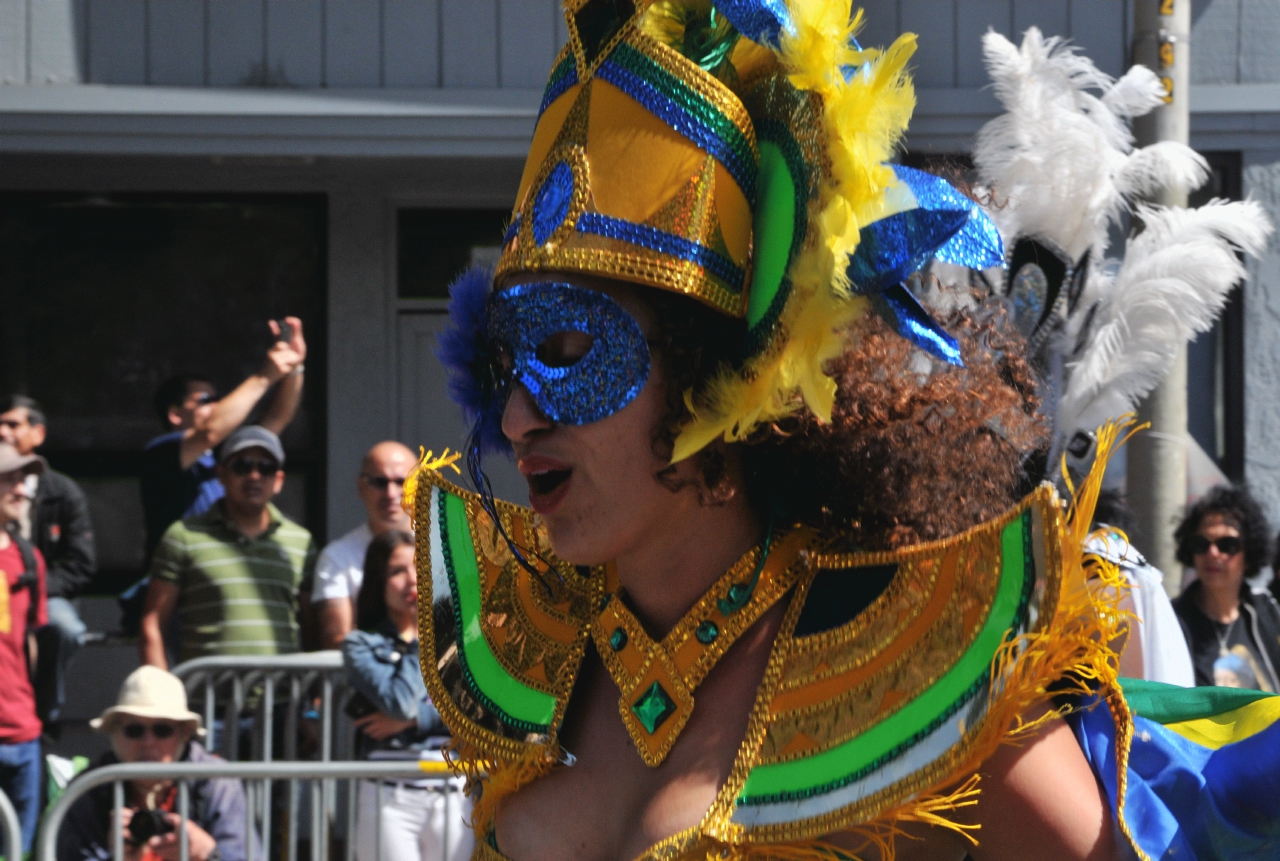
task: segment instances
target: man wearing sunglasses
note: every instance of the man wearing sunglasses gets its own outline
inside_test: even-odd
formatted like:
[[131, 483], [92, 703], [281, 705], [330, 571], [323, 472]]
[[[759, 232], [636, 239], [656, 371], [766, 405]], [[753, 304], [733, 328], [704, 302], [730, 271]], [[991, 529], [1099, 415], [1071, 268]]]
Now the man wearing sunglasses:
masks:
[[401, 504], [404, 482], [417, 462], [411, 449], [396, 441], [385, 441], [377, 444], [365, 455], [356, 482], [358, 495], [367, 513], [366, 521], [326, 546], [320, 555], [316, 568], [315, 587], [312, 598], [317, 614], [321, 648], [338, 649], [353, 626], [354, 608], [363, 578], [365, 553], [373, 536], [389, 530], [410, 531], [409, 519]]
[[154, 401], [155, 410], [166, 432], [148, 443], [144, 452], [140, 483], [146, 524], [145, 551], [148, 559], [164, 531], [175, 521], [205, 512], [223, 493], [217, 478], [212, 451], [247, 419], [254, 407], [275, 387], [259, 424], [278, 435], [292, 420], [301, 401], [304, 364], [307, 350], [300, 319], [286, 316], [285, 321], [291, 328], [283, 336], [276, 320], [268, 323], [276, 339], [267, 351], [260, 369], [220, 399], [213, 384], [199, 375], [184, 374], [169, 378], [158, 387]]
[[308, 530], [287, 519], [271, 502], [284, 485], [284, 452], [277, 435], [258, 425], [240, 427], [229, 436], [220, 450], [216, 472], [226, 494], [204, 513], [178, 522], [169, 527], [153, 554], [139, 640], [140, 661], [165, 669], [169, 665], [163, 636], [176, 612], [179, 625], [177, 649], [179, 661], [210, 655], [268, 655], [298, 651], [298, 593], [301, 583], [313, 572], [317, 548]]
[[1280, 691], [1280, 606], [1268, 592], [1252, 589], [1246, 579], [1256, 575], [1269, 559], [1271, 530], [1260, 506], [1244, 487], [1227, 486], [1215, 488], [1192, 507], [1175, 533], [1179, 562], [1196, 570], [1196, 579], [1174, 603], [1193, 661], [1197, 684], [1253, 688], [1273, 692]]
[[[178, 788], [173, 781], [136, 780], [124, 783], [124, 806], [117, 815], [114, 810], [114, 784], [101, 785], [77, 799], [57, 833], [56, 858], [60, 861], [88, 861], [111, 858], [115, 827], [123, 827], [124, 861], [176, 861], [180, 860]], [[97, 763], [97, 767], [118, 763], [210, 762], [219, 760], [197, 741], [205, 735], [200, 716], [189, 709], [182, 681], [170, 673], [145, 665], [132, 672], [122, 684], [117, 702], [89, 723], [92, 728], [110, 738], [111, 748]], [[190, 861], [244, 861], [247, 856], [245, 841], [247, 809], [243, 787], [238, 779], [214, 778], [193, 781], [186, 828]]]

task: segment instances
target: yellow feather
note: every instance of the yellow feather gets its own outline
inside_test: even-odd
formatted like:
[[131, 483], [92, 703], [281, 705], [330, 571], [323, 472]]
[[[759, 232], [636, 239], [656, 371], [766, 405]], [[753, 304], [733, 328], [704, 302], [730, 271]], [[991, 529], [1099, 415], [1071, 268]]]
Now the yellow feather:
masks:
[[[853, 49], [850, 42], [862, 23], [862, 11], [851, 17], [849, 2], [826, 0], [790, 0], [795, 33], [782, 35], [779, 56], [793, 86], [817, 93], [822, 102], [828, 172], [816, 201], [811, 204], [809, 236], [788, 273], [794, 291], [779, 321], [780, 342], [739, 371], [725, 370], [704, 393], [692, 420], [675, 441], [672, 462], [684, 459], [719, 437], [731, 441], [744, 439], [756, 425], [779, 419], [806, 405], [821, 421], [829, 421], [835, 393], [835, 384], [824, 372], [824, 365], [846, 348], [848, 325], [866, 311], [867, 303], [851, 296], [845, 272], [850, 254], [857, 248], [861, 228], [877, 219], [885, 211], [885, 192], [896, 180], [887, 162], [905, 130], [916, 100], [905, 65], [917, 46], [914, 34], [903, 34], [886, 51]], [[846, 80], [844, 66], [858, 70]]]

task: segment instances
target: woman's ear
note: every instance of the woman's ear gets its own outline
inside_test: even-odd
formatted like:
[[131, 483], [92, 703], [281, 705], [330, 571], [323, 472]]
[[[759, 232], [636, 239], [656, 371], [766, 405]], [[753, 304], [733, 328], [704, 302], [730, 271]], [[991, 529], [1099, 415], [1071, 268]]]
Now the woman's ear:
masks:
[[718, 439], [692, 458], [696, 466], [699, 480], [698, 487], [700, 503], [705, 507], [725, 505], [738, 494], [741, 486], [741, 466], [736, 447], [732, 448], [722, 439]]

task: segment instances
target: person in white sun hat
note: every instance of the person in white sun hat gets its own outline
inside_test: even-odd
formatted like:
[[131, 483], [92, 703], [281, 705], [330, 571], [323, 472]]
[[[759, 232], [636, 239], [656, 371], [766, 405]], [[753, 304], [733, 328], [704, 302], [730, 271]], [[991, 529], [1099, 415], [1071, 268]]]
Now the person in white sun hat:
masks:
[[[200, 716], [189, 709], [183, 682], [167, 671], [145, 665], [132, 672], [122, 684], [118, 701], [89, 724], [110, 738], [112, 749], [99, 760], [98, 766], [119, 762], [205, 762], [219, 760], [195, 739], [204, 735]], [[212, 779], [192, 782], [190, 816], [187, 825], [190, 861], [246, 861], [245, 832], [246, 802], [241, 782], [229, 779]], [[125, 861], [178, 861], [180, 849], [178, 840], [177, 785], [170, 781], [137, 780], [126, 783], [125, 804], [118, 819], [124, 829]], [[111, 783], [88, 792], [71, 808], [57, 838], [57, 861], [98, 861], [111, 858], [115, 827]]]

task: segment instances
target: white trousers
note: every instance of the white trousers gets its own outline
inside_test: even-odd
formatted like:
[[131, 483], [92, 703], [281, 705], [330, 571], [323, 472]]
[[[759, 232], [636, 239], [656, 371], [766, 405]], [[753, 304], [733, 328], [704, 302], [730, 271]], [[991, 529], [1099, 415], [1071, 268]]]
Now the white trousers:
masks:
[[[357, 814], [356, 856], [359, 861], [467, 861], [471, 855], [474, 842], [470, 826], [471, 802], [461, 791], [462, 779], [450, 779], [448, 793], [435, 788], [416, 788], [411, 786], [382, 784], [379, 809], [379, 783], [371, 781], [360, 781]], [[380, 824], [381, 846], [376, 844]]]

